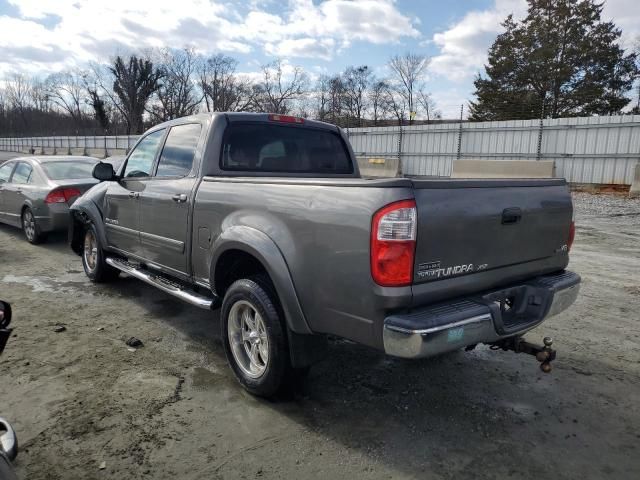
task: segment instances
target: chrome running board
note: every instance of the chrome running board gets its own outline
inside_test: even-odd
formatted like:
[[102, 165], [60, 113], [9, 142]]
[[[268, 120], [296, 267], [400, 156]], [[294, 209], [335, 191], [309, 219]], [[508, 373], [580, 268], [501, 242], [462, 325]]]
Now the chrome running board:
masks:
[[189, 289], [167, 277], [158, 273], [154, 273], [139, 267], [124, 260], [111, 257], [106, 257], [106, 263], [111, 266], [129, 275], [155, 287], [188, 303], [203, 309], [211, 309], [216, 308], [219, 304], [219, 298], [213, 295], [206, 296]]

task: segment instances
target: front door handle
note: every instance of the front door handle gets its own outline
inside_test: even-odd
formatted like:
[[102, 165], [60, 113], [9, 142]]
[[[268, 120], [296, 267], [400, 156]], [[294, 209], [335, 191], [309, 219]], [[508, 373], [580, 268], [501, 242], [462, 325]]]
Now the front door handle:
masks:
[[172, 200], [176, 201], [174, 202], [182, 203], [186, 202], [188, 197], [187, 196], [186, 194], [176, 194], [172, 196]]
[[137, 192], [130, 191], [128, 195], [129, 195], [129, 198], [139, 198], [139, 193]]

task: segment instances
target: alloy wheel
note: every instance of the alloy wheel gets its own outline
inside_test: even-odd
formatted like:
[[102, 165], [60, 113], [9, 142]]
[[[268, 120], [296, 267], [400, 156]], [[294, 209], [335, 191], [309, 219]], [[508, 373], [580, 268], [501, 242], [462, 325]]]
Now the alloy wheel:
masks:
[[251, 378], [259, 378], [265, 371], [269, 361], [269, 343], [265, 323], [262, 317], [253, 305], [246, 301], [242, 300], [235, 303], [229, 312], [228, 325], [228, 337], [234, 359], [242, 371]]

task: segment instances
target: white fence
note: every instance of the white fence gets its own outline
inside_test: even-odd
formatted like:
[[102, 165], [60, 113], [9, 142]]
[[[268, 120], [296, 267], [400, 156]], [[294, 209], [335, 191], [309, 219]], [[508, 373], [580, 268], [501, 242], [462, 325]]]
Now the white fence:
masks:
[[495, 160], [555, 160], [557, 174], [573, 183], [612, 184], [632, 184], [634, 169], [640, 157], [640, 114], [608, 117], [583, 117], [546, 120], [542, 122], [538, 120], [440, 124], [398, 127], [366, 128], [347, 129], [351, 144], [357, 156], [373, 158], [400, 158], [403, 173], [407, 175], [440, 176], [450, 176], [454, 159]]
[[[405, 175], [450, 176], [453, 159], [501, 160], [555, 160], [557, 174], [574, 183], [611, 184], [632, 184], [634, 169], [640, 158], [640, 115], [605, 117], [587, 117], [544, 120], [438, 124], [400, 127], [358, 128], [346, 130], [356, 155], [367, 158], [399, 158]], [[0, 138], [0, 150], [29, 152], [32, 148], [36, 153], [81, 153], [104, 156], [124, 153], [136, 143], [137, 136], [49, 137]]]
[[78, 153], [79, 150], [86, 151], [85, 153], [102, 154], [103, 157], [105, 151], [109, 154], [127, 151], [134, 146], [138, 138], [137, 135], [123, 135], [119, 136], [68, 136], [0, 138], [0, 151], [28, 152], [33, 149], [38, 154], [45, 152], [49, 154], [54, 152], [61, 155], [65, 154]]

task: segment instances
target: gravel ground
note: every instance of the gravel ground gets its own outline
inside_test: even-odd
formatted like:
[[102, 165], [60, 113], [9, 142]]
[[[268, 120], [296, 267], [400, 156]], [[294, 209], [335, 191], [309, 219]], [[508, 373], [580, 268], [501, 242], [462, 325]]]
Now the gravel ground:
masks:
[[[16, 329], [0, 362], [0, 413], [15, 424], [22, 447], [16, 466], [22, 479], [163, 478], [379, 478], [480, 479], [485, 478], [640, 479], [640, 202], [609, 195], [576, 194], [578, 230], [570, 267], [584, 277], [580, 298], [572, 309], [551, 319], [528, 335], [533, 341], [552, 334], [559, 353], [552, 374], [542, 374], [533, 358], [481, 348], [429, 360], [412, 362], [388, 358], [375, 351], [343, 341], [331, 342], [329, 359], [313, 368], [307, 380], [276, 402], [252, 398], [238, 386], [227, 367], [218, 334], [218, 316], [184, 304], [131, 278], [123, 278], [110, 285], [93, 285], [84, 277], [80, 260], [69, 251], [62, 235], [39, 247], [27, 244], [18, 230], [0, 225], [0, 297], [14, 303]], [[145, 345], [131, 352], [124, 341], [134, 335]], [[63, 324], [67, 330], [55, 334], [57, 324]]]

